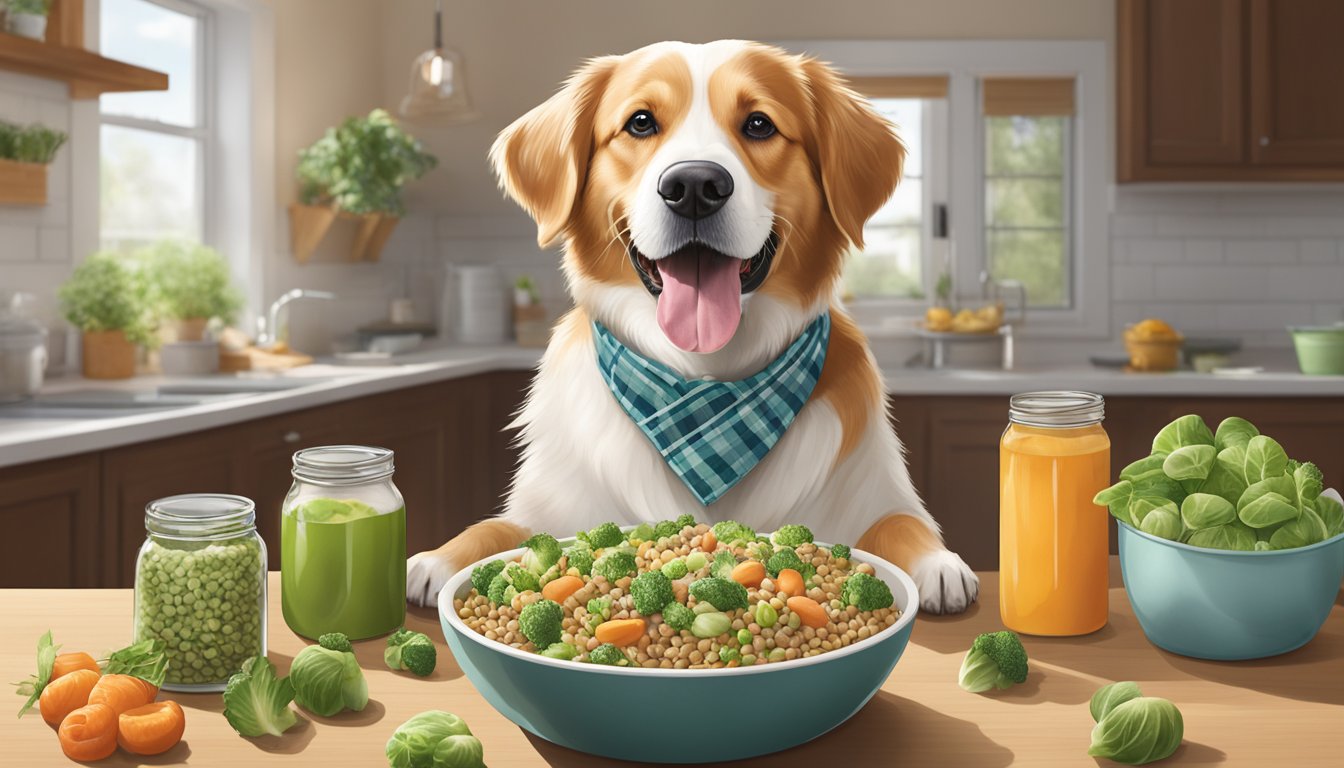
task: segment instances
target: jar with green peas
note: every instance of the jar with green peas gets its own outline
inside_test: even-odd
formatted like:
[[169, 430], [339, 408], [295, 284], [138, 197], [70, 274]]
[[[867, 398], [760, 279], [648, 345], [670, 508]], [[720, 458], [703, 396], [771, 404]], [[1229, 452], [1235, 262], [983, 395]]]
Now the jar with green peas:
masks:
[[135, 640], [158, 639], [164, 646], [168, 661], [164, 690], [191, 692], [220, 691], [248, 657], [266, 654], [266, 549], [255, 527], [255, 508], [251, 499], [227, 494], [186, 494], [157, 500], [146, 506], [146, 538], [137, 558], [135, 581]]

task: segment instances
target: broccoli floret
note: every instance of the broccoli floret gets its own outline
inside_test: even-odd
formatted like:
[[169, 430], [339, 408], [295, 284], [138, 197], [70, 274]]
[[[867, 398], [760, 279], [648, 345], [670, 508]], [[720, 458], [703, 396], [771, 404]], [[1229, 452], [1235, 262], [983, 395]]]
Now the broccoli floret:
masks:
[[759, 539], [748, 544], [747, 549], [747, 555], [752, 559], [758, 560], [763, 563], [767, 562], [774, 552], [773, 547], [769, 541]]
[[548, 646], [543, 650], [539, 651], [540, 655], [555, 659], [568, 660], [575, 658], [578, 654], [577, 648], [571, 644], [562, 642], [557, 642]]
[[592, 567], [592, 573], [593, 577], [600, 576], [612, 584], [624, 577], [634, 575], [637, 570], [635, 557], [631, 552], [623, 550], [614, 550], [605, 553], [595, 561]]
[[676, 520], [660, 521], [653, 529], [652, 540], [657, 540], [673, 536], [679, 533], [681, 529]]
[[780, 527], [770, 538], [775, 545], [794, 548], [806, 543], [814, 542], [813, 534], [810, 529], [803, 525], [793, 524]]
[[845, 580], [842, 590], [842, 599], [846, 605], [856, 606], [860, 611], [866, 612], [890, 607], [893, 603], [893, 598], [890, 588], [880, 579], [866, 573], [855, 573]]
[[851, 553], [851, 549], [848, 545], [840, 544], [836, 544], [831, 547], [830, 551], [832, 556], [837, 559], [848, 559]]
[[670, 579], [660, 571], [647, 571], [635, 577], [630, 586], [630, 592], [637, 611], [644, 616], [650, 616], [661, 611], [664, 606], [676, 599]]
[[739, 541], [745, 542], [757, 538], [756, 532], [751, 528], [732, 520], [716, 523], [711, 529], [717, 541], [730, 545]]
[[604, 620], [609, 619], [612, 600], [609, 596], [608, 597], [592, 598], [587, 602], [586, 609], [589, 614], [599, 617]]
[[721, 551], [716, 554], [710, 569], [710, 575], [716, 577], [726, 579], [731, 578], [732, 570], [736, 567], [737, 563], [736, 557], [730, 552], [726, 551]]
[[544, 649], [559, 641], [562, 635], [563, 609], [557, 602], [547, 599], [543, 599], [523, 607], [518, 619], [520, 632], [537, 648]]
[[981, 692], [994, 688], [1002, 690], [1025, 681], [1028, 673], [1028, 661], [1026, 652], [1018, 636], [1013, 632], [1005, 630], [980, 635], [975, 639], [961, 666], [958, 684], [963, 689], [972, 692]]
[[655, 535], [655, 530], [653, 526], [648, 523], [641, 523], [633, 529], [627, 535], [627, 539], [632, 540], [646, 541], [653, 539]]
[[483, 595], [488, 594], [490, 582], [507, 566], [505, 560], [495, 559], [473, 569], [471, 577], [471, 584], [478, 594]]
[[517, 563], [509, 563], [490, 583], [487, 596], [492, 603], [498, 605], [510, 602], [513, 595], [527, 591], [538, 591], [541, 586], [537, 575], [530, 572]]
[[1319, 497], [1322, 491], [1324, 478], [1321, 470], [1313, 462], [1303, 462], [1292, 472], [1298, 493], [1298, 497], [1301, 502], [1313, 502]]
[[710, 603], [720, 611], [725, 611], [737, 609], [745, 609], [748, 605], [748, 593], [744, 586], [730, 579], [711, 576], [693, 582], [689, 588], [690, 594], [695, 597], [697, 601]]
[[689, 514], [682, 514], [675, 521], [679, 530], [686, 527], [693, 527], [697, 525], [697, 522], [693, 515]]
[[675, 580], [684, 577], [689, 571], [688, 567], [685, 560], [678, 558], [664, 564], [661, 569], [661, 572], [670, 579]]
[[506, 594], [508, 591], [513, 589], [512, 585], [504, 575], [500, 573], [493, 578], [487, 590], [487, 599], [494, 605], [501, 605], [511, 601], [511, 597]]
[[594, 560], [592, 549], [584, 542], [577, 542], [562, 551], [567, 560], [568, 567], [577, 569], [581, 575], [591, 575], [591, 570]]
[[615, 546], [621, 543], [625, 538], [619, 527], [613, 521], [601, 524], [587, 532], [581, 532], [576, 535], [578, 539], [586, 542], [594, 549], [598, 549]]
[[433, 673], [437, 660], [437, 652], [432, 640], [425, 634], [401, 628], [388, 637], [384, 658], [388, 667], [394, 670], [409, 670], [418, 676], [425, 677]]
[[816, 567], [810, 562], [804, 562], [799, 570], [800, 574], [804, 581], [805, 585], [810, 585], [814, 576], [816, 575]]
[[674, 601], [667, 604], [662, 611], [663, 622], [673, 629], [680, 631], [689, 630], [695, 618], [694, 612], [686, 606]]
[[341, 652], [352, 652], [352, 646], [348, 636], [343, 633], [336, 632], [319, 635], [318, 642], [320, 646], [329, 650]]
[[528, 551], [524, 553], [521, 559], [522, 566], [534, 574], [541, 575], [557, 563], [562, 553], [561, 548], [555, 537], [547, 533], [538, 533], [523, 542], [523, 546], [527, 547]]
[[622, 650], [613, 644], [609, 643], [600, 645], [589, 653], [589, 660], [591, 663], [617, 666], [625, 666], [629, 665], [629, 661]]
[[766, 563], [767, 572], [773, 578], [777, 578], [782, 569], [793, 569], [801, 573], [803, 562], [793, 549], [785, 548], [773, 553]]

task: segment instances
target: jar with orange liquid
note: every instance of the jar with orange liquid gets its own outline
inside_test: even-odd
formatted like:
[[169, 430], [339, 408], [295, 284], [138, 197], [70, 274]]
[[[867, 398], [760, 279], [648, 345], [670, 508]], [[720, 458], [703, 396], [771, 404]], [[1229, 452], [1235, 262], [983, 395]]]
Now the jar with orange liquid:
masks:
[[1037, 635], [1066, 636], [1087, 634], [1105, 626], [1108, 613], [1108, 515], [1092, 503], [1095, 494], [1110, 484], [1110, 440], [1102, 425], [1105, 404], [1100, 394], [1060, 391], [1017, 394], [1010, 400], [1010, 423], [1001, 440], [1000, 489], [1000, 609], [1003, 625], [1018, 632]]

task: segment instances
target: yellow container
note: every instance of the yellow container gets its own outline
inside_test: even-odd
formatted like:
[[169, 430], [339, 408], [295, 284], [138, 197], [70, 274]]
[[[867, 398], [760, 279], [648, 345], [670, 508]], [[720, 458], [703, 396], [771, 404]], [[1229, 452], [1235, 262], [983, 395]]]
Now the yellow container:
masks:
[[1105, 626], [1108, 613], [1108, 515], [1091, 502], [1095, 494], [1110, 484], [1110, 440], [1102, 426], [1105, 405], [1100, 395], [1082, 392], [1037, 392], [1012, 396], [1010, 408], [1010, 423], [1001, 440], [1000, 499], [1000, 609], [1003, 625], [1020, 633], [1054, 636], [1083, 635]]

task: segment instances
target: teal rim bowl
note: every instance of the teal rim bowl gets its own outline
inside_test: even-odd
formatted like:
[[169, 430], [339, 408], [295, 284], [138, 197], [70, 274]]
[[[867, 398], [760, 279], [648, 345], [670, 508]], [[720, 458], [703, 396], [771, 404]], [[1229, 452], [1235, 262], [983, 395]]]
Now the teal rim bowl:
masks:
[[1267, 551], [1241, 551], [1206, 549], [1156, 537], [1119, 522], [1119, 554], [1125, 587], [1136, 617], [1149, 640], [1161, 648], [1184, 656], [1214, 660], [1246, 660], [1283, 654], [1307, 644], [1321, 628], [1334, 605], [1344, 573], [1344, 533], [1305, 548]]
[[[520, 548], [483, 559], [453, 575], [439, 595], [439, 612], [444, 634], [455, 659], [473, 685], [497, 711], [528, 732], [565, 748], [618, 759], [665, 763], [695, 763], [744, 759], [794, 747], [828, 732], [855, 714], [886, 681], [909, 641], [919, 604], [915, 583], [905, 572], [877, 557], [854, 548], [850, 560], [869, 563], [892, 590], [896, 606], [902, 613], [894, 625], [847, 647], [809, 658], [757, 666], [698, 670], [674, 670], [607, 666], [552, 659], [489, 640], [467, 627], [453, 608], [453, 600], [469, 594], [471, 568], [493, 559], [515, 560], [524, 550]], [[727, 702], [742, 701], [746, 696], [754, 705], [727, 709]]]

